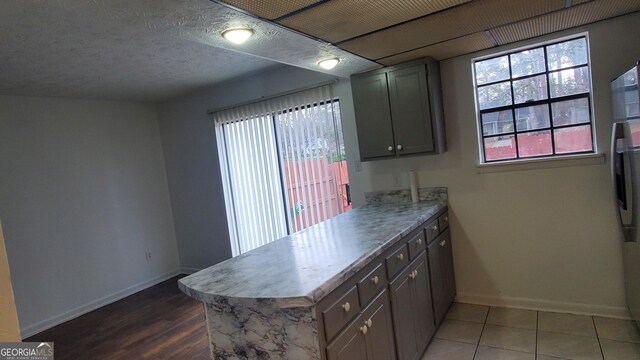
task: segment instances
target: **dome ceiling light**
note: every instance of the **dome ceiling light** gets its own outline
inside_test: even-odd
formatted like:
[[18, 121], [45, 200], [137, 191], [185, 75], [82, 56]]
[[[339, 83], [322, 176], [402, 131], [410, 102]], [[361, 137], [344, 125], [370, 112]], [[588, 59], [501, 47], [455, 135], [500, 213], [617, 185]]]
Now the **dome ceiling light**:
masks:
[[242, 44], [252, 36], [254, 32], [251, 28], [233, 28], [232, 29], [228, 29], [222, 32], [222, 36], [229, 41], [235, 44]]
[[333, 69], [340, 61], [340, 59], [336, 57], [332, 57], [334, 58], [329, 58], [318, 61], [318, 65], [324, 69], [329, 70]]

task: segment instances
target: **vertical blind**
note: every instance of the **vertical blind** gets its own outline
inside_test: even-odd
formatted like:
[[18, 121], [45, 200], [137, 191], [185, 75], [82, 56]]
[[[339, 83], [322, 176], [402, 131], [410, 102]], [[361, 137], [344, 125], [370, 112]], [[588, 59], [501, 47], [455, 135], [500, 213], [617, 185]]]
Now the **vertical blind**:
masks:
[[214, 112], [215, 127], [225, 196], [225, 203], [233, 252], [235, 256], [294, 232], [298, 231], [350, 209], [346, 191], [348, 185], [338, 101], [333, 95], [332, 85], [325, 86]]

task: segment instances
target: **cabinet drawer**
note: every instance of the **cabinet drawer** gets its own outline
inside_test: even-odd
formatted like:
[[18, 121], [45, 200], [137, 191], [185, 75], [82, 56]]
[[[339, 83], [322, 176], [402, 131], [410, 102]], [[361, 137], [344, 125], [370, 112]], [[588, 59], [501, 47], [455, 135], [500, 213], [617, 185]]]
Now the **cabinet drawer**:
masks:
[[385, 259], [387, 271], [388, 278], [391, 279], [399, 272], [409, 263], [409, 259], [408, 248], [405, 244]]
[[358, 281], [357, 285], [358, 289], [361, 307], [364, 307], [382, 288], [386, 287], [386, 274], [385, 269], [382, 263], [379, 263], [373, 271]]
[[413, 237], [408, 243], [410, 259], [412, 260], [416, 258], [426, 247], [426, 245], [425, 236], [423, 231], [421, 231]]
[[449, 219], [448, 212], [446, 212], [438, 218], [438, 225], [441, 232], [448, 228], [449, 224]]
[[427, 225], [425, 229], [426, 235], [427, 243], [431, 243], [439, 234], [440, 230], [439, 229], [438, 220], [436, 219]]
[[341, 329], [359, 313], [360, 308], [357, 289], [354, 285], [347, 293], [327, 309], [323, 313], [324, 327], [327, 341], [331, 340]]

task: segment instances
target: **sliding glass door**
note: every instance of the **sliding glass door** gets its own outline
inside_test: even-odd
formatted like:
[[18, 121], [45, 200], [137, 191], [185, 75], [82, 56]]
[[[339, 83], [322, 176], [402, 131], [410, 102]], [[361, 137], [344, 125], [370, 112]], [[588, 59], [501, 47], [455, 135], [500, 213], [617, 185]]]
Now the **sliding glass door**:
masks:
[[291, 233], [296, 232], [351, 209], [348, 175], [340, 118], [339, 101], [333, 97], [330, 85], [214, 113], [228, 220], [234, 256], [238, 255]]

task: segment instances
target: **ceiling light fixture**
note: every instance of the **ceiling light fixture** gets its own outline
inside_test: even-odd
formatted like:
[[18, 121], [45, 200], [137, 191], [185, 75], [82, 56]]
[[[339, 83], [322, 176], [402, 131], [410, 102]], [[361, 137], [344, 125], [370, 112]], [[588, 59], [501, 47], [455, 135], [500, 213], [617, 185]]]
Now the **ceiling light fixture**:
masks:
[[229, 41], [235, 44], [240, 44], [244, 43], [247, 39], [253, 35], [253, 30], [249, 28], [231, 28], [233, 29], [228, 29], [222, 32], [222, 36]]
[[336, 57], [332, 57], [334, 58], [329, 58], [318, 61], [318, 65], [324, 69], [329, 70], [333, 69], [340, 61], [340, 59]]

